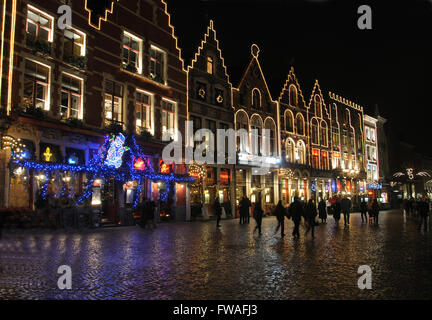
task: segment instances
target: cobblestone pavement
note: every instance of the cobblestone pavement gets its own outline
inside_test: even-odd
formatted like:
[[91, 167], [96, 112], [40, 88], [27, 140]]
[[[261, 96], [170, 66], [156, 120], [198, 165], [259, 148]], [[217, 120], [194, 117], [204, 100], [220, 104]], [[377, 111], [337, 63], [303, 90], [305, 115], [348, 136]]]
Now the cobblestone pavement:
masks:
[[[342, 220], [337, 228], [331, 215], [327, 224], [316, 227], [316, 239], [304, 238], [304, 228], [299, 241], [291, 237], [292, 221], [285, 222], [287, 237], [281, 239], [280, 234], [274, 235], [277, 220], [273, 217], [263, 219], [263, 236], [253, 233], [254, 221], [249, 225], [240, 225], [237, 220], [224, 220], [220, 230], [216, 230], [214, 222], [175, 223], [161, 224], [155, 231], [143, 230], [137, 227], [76, 231], [8, 231], [0, 242], [0, 299], [390, 299], [413, 298], [432, 299], [432, 233], [417, 230], [415, 221], [411, 218], [405, 218], [398, 210], [380, 213], [380, 225], [377, 227], [361, 223], [360, 214], [352, 214], [350, 228], [344, 228]], [[73, 273], [73, 289], [61, 291], [57, 287], [57, 268], [61, 265], [70, 265]], [[361, 290], [357, 288], [358, 266], [367, 264], [372, 268], [373, 290]]]

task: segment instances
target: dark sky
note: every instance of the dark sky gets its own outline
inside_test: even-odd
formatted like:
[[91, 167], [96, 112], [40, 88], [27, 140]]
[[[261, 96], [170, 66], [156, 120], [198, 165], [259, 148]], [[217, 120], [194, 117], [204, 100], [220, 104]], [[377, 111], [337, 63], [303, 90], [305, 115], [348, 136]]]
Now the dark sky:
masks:
[[[173, 24], [187, 65], [200, 43], [210, 19], [214, 20], [223, 55], [233, 84], [237, 85], [250, 59], [250, 47], [253, 42], [261, 46], [260, 61], [273, 97], [277, 99], [291, 66], [293, 65], [306, 100], [309, 100], [314, 81], [318, 79], [324, 92], [331, 91], [364, 106], [366, 112], [372, 114], [377, 103], [382, 116], [389, 120], [387, 128], [392, 138], [404, 140], [417, 146], [418, 151], [432, 155], [430, 139], [431, 135], [432, 104], [430, 100], [432, 67], [432, 0], [385, 1], [317, 0], [166, 0]], [[361, 4], [368, 4], [372, 9], [373, 30], [359, 30], [357, 26], [358, 15], [357, 10]]]
[[[257, 43], [261, 49], [260, 60], [274, 99], [278, 96], [292, 64], [308, 102], [315, 78], [319, 80], [322, 90], [334, 92], [362, 105], [368, 113], [373, 113], [375, 104], [379, 105], [380, 113], [389, 120], [390, 133], [396, 139], [400, 139], [416, 145], [420, 152], [431, 154], [430, 146], [432, 106], [429, 96], [431, 91], [432, 51], [432, 1], [374, 1], [290, 0], [278, 1], [264, 0], [260, 1], [244, 0], [167, 0], [172, 21], [187, 63], [199, 44], [208, 24], [208, 19], [213, 19], [227, 67], [233, 83], [236, 86], [250, 59], [250, 44]], [[357, 26], [358, 15], [357, 10], [361, 4], [368, 4], [372, 8], [373, 30], [359, 30]]]

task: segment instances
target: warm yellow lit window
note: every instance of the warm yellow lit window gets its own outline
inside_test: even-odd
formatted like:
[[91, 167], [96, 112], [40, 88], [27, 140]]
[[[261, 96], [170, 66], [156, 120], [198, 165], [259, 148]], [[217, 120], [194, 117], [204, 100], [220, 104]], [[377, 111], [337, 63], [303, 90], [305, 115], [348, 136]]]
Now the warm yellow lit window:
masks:
[[207, 73], [212, 74], [213, 74], [214, 70], [213, 62], [213, 58], [209, 56], [207, 58]]

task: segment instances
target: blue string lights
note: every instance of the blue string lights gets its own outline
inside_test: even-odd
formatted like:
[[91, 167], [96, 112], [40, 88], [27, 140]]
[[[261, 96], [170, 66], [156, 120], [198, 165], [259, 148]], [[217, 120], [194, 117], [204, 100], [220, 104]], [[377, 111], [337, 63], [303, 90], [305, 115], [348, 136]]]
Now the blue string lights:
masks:
[[[76, 202], [76, 205], [81, 205], [93, 194], [93, 184], [96, 179], [100, 179], [107, 180], [112, 177], [119, 182], [125, 183], [129, 181], [136, 181], [138, 185], [135, 195], [134, 204], [135, 208], [138, 204], [144, 178], [153, 181], [163, 181], [166, 185], [166, 191], [160, 194], [161, 201], [166, 201], [173, 183], [192, 183], [195, 179], [187, 175], [177, 175], [173, 173], [156, 173], [148, 158], [137, 144], [134, 136], [120, 136], [108, 135], [101, 147], [97, 156], [90, 160], [88, 166], [70, 164], [50, 163], [41, 163], [24, 159], [19, 159], [15, 160], [16, 164], [24, 168], [38, 172], [45, 172], [47, 177], [46, 182], [42, 188], [42, 197], [46, 198], [50, 177], [54, 171], [58, 171], [78, 173], [86, 173], [88, 180], [84, 192]], [[146, 159], [146, 164], [144, 170], [139, 170], [135, 169], [134, 164], [137, 159], [141, 160]]]

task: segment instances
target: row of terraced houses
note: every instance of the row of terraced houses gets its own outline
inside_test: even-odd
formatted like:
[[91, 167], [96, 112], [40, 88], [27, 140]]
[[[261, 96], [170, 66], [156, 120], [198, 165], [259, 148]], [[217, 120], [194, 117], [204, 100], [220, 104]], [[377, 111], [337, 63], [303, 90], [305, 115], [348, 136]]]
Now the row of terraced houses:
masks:
[[[304, 199], [328, 199], [336, 195], [351, 197], [356, 204], [362, 198], [379, 197], [384, 203], [388, 196], [381, 190], [386, 156], [377, 150], [385, 150], [385, 136], [380, 134], [386, 120], [378, 115], [366, 115], [362, 106], [345, 98], [338, 92], [322, 90], [318, 79], [304, 90], [293, 68], [287, 71], [287, 79], [278, 97], [271, 96], [260, 62], [260, 48], [256, 45], [251, 46], [249, 63], [239, 83], [231, 83], [213, 22], [209, 22], [201, 43], [190, 64], [183, 60], [166, 3], [162, 0], [131, 0], [109, 1], [106, 10], [98, 11], [86, 0], [69, 1], [63, 0], [3, 0], [2, 4], [0, 86], [2, 142], [11, 141], [22, 144], [26, 160], [38, 163], [67, 163], [85, 166], [98, 152], [107, 134], [118, 132], [134, 135], [156, 173], [167, 169], [161, 158], [163, 148], [168, 144], [162, 140], [163, 133], [177, 130], [183, 137], [187, 136], [185, 121], [193, 121], [193, 131], [206, 127], [216, 133], [216, 129], [258, 129], [258, 146], [238, 141], [236, 164], [192, 165], [177, 163], [167, 168], [175, 175], [189, 174], [196, 179], [193, 183], [173, 183], [170, 194], [171, 212], [178, 220], [189, 220], [203, 212], [213, 213], [213, 203], [218, 196], [228, 216], [236, 216], [239, 200], [246, 195], [254, 204], [260, 198], [264, 209], [268, 211], [280, 200], [287, 206], [296, 195]], [[0, 153], [0, 207], [34, 207], [45, 177], [42, 171], [10, 167], [11, 149], [5, 148]], [[103, 203], [106, 219], [117, 220], [118, 214], [132, 205], [131, 195], [138, 190], [137, 181], [120, 182], [106, 179], [95, 183], [94, 205]], [[83, 172], [65, 173], [60, 170], [51, 176], [48, 189], [54, 195], [67, 184], [70, 194], [81, 194], [89, 177]], [[147, 177], [140, 188], [143, 197], [157, 200], [166, 183]], [[73, 26], [63, 30], [57, 27], [59, 6], [71, 5]], [[259, 154], [268, 167], [266, 174], [256, 174], [252, 159]], [[263, 155], [263, 145], [269, 146], [270, 154]], [[262, 129], [270, 130], [270, 136], [262, 136]], [[183, 139], [183, 144], [190, 146], [193, 142]]]

